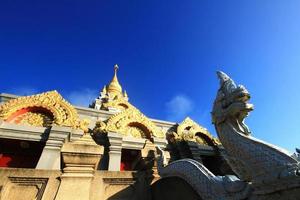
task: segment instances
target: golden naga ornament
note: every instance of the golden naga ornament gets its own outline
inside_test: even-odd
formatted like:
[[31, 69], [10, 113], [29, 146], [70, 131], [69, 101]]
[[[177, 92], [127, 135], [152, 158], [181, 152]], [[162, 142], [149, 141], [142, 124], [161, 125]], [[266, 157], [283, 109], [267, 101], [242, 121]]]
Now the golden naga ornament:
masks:
[[89, 123], [88, 120], [79, 120], [77, 112], [73, 106], [69, 103], [55, 90], [53, 91], [47, 92], [35, 95], [29, 96], [20, 97], [9, 101], [0, 106], [0, 119], [8, 122], [31, 125], [34, 126], [42, 126], [47, 127], [53, 124], [60, 126], [64, 126], [71, 127], [75, 129], [79, 129], [86, 130]]
[[209, 145], [211, 144], [216, 145], [220, 145], [220, 143], [218, 139], [213, 137], [208, 131], [208, 130], [204, 128], [192, 120], [191, 118], [187, 117], [178, 125], [177, 130], [176, 132], [172, 132], [171, 135], [172, 136], [173, 136], [176, 141], [193, 141], [203, 145]]
[[137, 109], [133, 107], [132, 107], [114, 115], [104, 122], [100, 121], [97, 122], [93, 132], [96, 133], [101, 133], [110, 132], [108, 131], [119, 133], [125, 136], [133, 137], [138, 138], [145, 138], [150, 139], [154, 137], [162, 138], [166, 137], [165, 136], [161, 129], [156, 126], [153, 122], [144, 115]]

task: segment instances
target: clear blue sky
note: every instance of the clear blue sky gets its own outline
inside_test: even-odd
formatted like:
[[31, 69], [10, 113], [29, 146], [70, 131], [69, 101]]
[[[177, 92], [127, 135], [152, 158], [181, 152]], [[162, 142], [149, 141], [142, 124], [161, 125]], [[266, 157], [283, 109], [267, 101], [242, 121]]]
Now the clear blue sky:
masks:
[[1, 72], [0, 91], [21, 94], [31, 94], [56, 89], [66, 98], [75, 104], [86, 105], [96, 97], [102, 86], [110, 81], [115, 63], [120, 64], [119, 80], [128, 93], [131, 102], [149, 117], [170, 120], [179, 122], [186, 116], [190, 116], [196, 121], [206, 127], [215, 135], [215, 131], [210, 122], [210, 113], [218, 85], [215, 70], [222, 70], [229, 74], [236, 82], [244, 84], [253, 96], [251, 102], [255, 105], [255, 109], [247, 121], [254, 136], [293, 151], [296, 146], [300, 147], [300, 86], [299, 82], [300, 68], [300, 1], [285, 0], [227, 1], [157, 1], [153, 0], [149, 1], [73, 1], [21, 1], [11, 0], [0, 2], [0, 66]]

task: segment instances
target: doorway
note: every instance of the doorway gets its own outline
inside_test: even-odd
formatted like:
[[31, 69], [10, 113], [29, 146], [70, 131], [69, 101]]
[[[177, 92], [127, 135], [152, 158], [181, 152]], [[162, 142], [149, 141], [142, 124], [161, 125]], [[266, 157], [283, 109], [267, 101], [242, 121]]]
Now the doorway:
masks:
[[121, 159], [121, 163], [120, 170], [123, 171], [129, 171], [136, 170], [136, 166], [140, 160], [141, 158], [141, 151], [139, 150], [126, 149], [122, 149]]

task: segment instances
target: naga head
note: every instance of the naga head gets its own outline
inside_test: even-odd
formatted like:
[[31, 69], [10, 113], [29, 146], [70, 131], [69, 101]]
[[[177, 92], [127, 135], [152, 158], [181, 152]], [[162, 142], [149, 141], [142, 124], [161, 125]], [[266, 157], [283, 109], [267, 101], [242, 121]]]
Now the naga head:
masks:
[[253, 110], [253, 105], [248, 103], [250, 98], [250, 94], [244, 86], [240, 85], [237, 86], [231, 78], [223, 72], [219, 71], [218, 70], [217, 75], [220, 81], [220, 87], [218, 91], [216, 99], [215, 98], [212, 114], [212, 121], [216, 126], [226, 121], [227, 121], [234, 125], [235, 128], [247, 135], [251, 133], [248, 128], [244, 123], [244, 120], [248, 115], [249, 112]]

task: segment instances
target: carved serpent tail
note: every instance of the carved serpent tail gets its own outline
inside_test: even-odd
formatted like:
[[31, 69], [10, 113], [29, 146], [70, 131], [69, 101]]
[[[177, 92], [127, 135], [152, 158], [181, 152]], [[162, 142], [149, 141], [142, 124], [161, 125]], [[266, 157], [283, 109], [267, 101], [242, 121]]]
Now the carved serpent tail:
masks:
[[[158, 146], [157, 148], [158, 154], [157, 158], [158, 166], [158, 172], [160, 176], [164, 178], [169, 177], [177, 177], [181, 178], [187, 182], [198, 194], [202, 198], [206, 200], [224, 200], [228, 199], [229, 200], [241, 199], [246, 195], [244, 191], [240, 193], [240, 191], [244, 189], [244, 185], [241, 186], [240, 182], [236, 181], [231, 181], [228, 177], [224, 177], [216, 176], [209, 171], [204, 165], [194, 160], [190, 159], [184, 159], [175, 161], [164, 167], [164, 153]], [[239, 188], [238, 193], [230, 193], [226, 190], [225, 186], [236, 188], [237, 184]]]

